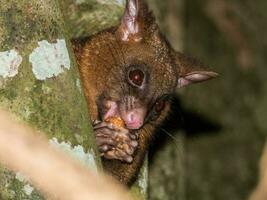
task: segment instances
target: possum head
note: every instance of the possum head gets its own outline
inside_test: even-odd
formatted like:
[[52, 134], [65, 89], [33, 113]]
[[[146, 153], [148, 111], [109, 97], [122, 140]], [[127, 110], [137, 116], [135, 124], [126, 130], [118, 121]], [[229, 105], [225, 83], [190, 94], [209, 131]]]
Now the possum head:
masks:
[[217, 73], [205, 69], [196, 61], [180, 53], [174, 51], [169, 44], [161, 34], [152, 14], [148, 10], [146, 4], [140, 0], [129, 0], [119, 26], [110, 33], [107, 38], [104, 33], [101, 37], [106, 37], [104, 46], [107, 47], [105, 52], [109, 73], [105, 80], [105, 90], [97, 102], [100, 109], [100, 115], [102, 120], [116, 116], [122, 118], [125, 124], [128, 129], [140, 129], [144, 124], [149, 123], [159, 124], [166, 116], [170, 107], [169, 98], [177, 89], [193, 83], [201, 82], [217, 76]]

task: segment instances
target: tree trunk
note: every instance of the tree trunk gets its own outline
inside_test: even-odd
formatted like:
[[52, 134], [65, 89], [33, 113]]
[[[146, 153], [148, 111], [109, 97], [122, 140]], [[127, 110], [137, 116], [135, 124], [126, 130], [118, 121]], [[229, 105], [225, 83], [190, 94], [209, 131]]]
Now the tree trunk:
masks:
[[[47, 134], [51, 145], [61, 149], [79, 160], [83, 164], [96, 170], [100, 166], [100, 162], [97, 151], [96, 151], [85, 100], [82, 90], [78, 72], [72, 52], [69, 41], [66, 35], [63, 18], [57, 2], [54, 0], [34, 0], [28, 1], [2, 0], [0, 10], [0, 107], [10, 111], [15, 114], [17, 120], [22, 121], [34, 127], [39, 131]], [[2, 166], [0, 176], [1, 177], [0, 188], [1, 199], [43, 199], [35, 188], [26, 182], [24, 176], [18, 172], [12, 173]]]
[[69, 31], [71, 35], [71, 37], [75, 38], [88, 36], [110, 27], [115, 26], [118, 22], [124, 11], [125, 0], [59, 0], [67, 23], [69, 27]]

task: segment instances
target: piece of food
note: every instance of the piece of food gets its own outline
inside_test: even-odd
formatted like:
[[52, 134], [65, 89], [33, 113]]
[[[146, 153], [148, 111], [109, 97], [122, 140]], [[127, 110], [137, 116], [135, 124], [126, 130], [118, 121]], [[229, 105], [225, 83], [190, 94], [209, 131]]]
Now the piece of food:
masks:
[[112, 123], [115, 127], [120, 128], [125, 128], [125, 124], [123, 120], [119, 117], [109, 117], [111, 118], [107, 118], [105, 121], [105, 122]]

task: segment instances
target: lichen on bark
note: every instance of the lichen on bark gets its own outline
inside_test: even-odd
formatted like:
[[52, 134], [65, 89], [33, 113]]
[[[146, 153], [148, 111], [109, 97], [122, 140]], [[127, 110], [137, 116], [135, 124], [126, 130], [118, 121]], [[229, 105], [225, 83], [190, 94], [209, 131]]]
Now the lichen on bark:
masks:
[[[18, 69], [18, 73], [12, 77], [6, 77], [0, 76], [0, 108], [5, 109], [14, 113], [17, 119], [26, 123], [32, 126], [39, 131], [47, 134], [47, 138], [56, 138], [60, 142], [64, 142], [69, 143], [72, 147], [79, 146], [87, 153], [93, 152], [97, 165], [100, 166], [100, 159], [97, 157], [98, 153], [95, 149], [94, 137], [91, 135], [92, 131], [89, 121], [86, 102], [77, 82], [79, 82], [79, 75], [71, 49], [68, 51], [68, 59], [70, 59], [70, 65], [68, 69], [62, 67], [62, 73], [56, 74], [39, 81], [33, 72], [33, 66], [29, 59], [30, 55], [38, 46], [38, 42], [44, 41], [48, 44], [54, 44], [59, 40], [65, 40], [67, 45], [66, 47], [70, 49], [70, 44], [66, 35], [63, 18], [57, 1], [53, 0], [45, 0], [41, 1], [35, 0], [30, 1], [26, 0], [17, 1], [15, 0], [2, 0], [0, 10], [0, 52], [8, 51], [13, 49], [22, 57], [22, 61]], [[27, 183], [16, 179], [15, 175], [1, 166], [0, 177], [0, 195], [1, 199], [42, 199], [37, 190], [30, 192], [30, 188]], [[60, 58], [62, 50], [60, 46], [56, 52]], [[48, 60], [47, 65], [48, 69], [52, 64], [53, 60]], [[41, 55], [46, 54], [44, 50]]]

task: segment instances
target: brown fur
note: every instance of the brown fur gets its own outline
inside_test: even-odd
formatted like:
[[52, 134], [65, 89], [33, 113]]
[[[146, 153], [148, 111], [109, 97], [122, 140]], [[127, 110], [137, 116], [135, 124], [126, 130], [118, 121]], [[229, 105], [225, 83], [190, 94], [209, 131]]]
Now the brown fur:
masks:
[[[123, 22], [120, 26], [103, 31], [89, 38], [81, 40], [73, 40], [73, 44], [78, 63], [85, 94], [87, 100], [89, 112], [92, 120], [100, 119], [98, 107], [97, 103], [101, 95], [110, 98], [115, 101], [120, 99], [123, 94], [121, 88], [127, 87], [127, 82], [125, 79], [125, 74], [128, 66], [132, 64], [145, 64], [149, 71], [149, 85], [148, 89], [144, 91], [146, 97], [143, 101], [155, 100], [159, 97], [165, 94], [173, 94], [177, 86], [178, 79], [182, 77], [187, 73], [192, 73], [193, 66], [188, 66], [194, 62], [189, 63], [187, 58], [182, 59], [183, 55], [174, 51], [160, 33], [158, 27], [143, 1], [137, 1], [140, 9], [139, 14], [137, 17], [137, 22], [139, 29], [138, 33], [130, 35], [128, 41], [120, 40], [125, 29]], [[161, 113], [160, 117], [153, 121], [147, 122], [139, 131], [139, 145], [135, 153], [133, 162], [129, 164], [116, 160], [109, 160], [103, 159], [104, 168], [123, 183], [128, 184], [132, 183], [141, 165], [156, 127], [162, 123], [169, 111], [171, 103], [167, 102], [165, 108]]]
[[[154, 77], [155, 82], [152, 87], [158, 88], [158, 93], [173, 92], [177, 81], [172, 66], [172, 62], [166, 55], [164, 63], [164, 57], [159, 58], [159, 62], [154, 60], [156, 52], [155, 51], [157, 44], [149, 50], [148, 48], [148, 44], [137, 45], [132, 46], [132, 44], [123, 44], [115, 38], [113, 30], [107, 30], [89, 39], [83, 44], [82, 40], [78, 43], [77, 39], [74, 43], [75, 51], [78, 62], [85, 95], [88, 103], [88, 107], [91, 118], [93, 120], [99, 119], [97, 106], [96, 102], [103, 91], [112, 91], [112, 88], [116, 87], [120, 87], [120, 80], [109, 78], [109, 76], [113, 76], [112, 71], [116, 68], [115, 72], [120, 73], [120, 63], [124, 63], [123, 59], [130, 61], [133, 56], [145, 59], [148, 56], [150, 60], [145, 61], [151, 63], [160, 62], [159, 67], [156, 69], [158, 77]], [[140, 136], [139, 141], [139, 147], [137, 150], [134, 160], [132, 164], [123, 163], [116, 160], [103, 160], [103, 164], [105, 169], [119, 179], [122, 183], [131, 183], [134, 179], [136, 173], [140, 167], [145, 155], [145, 153], [151, 141], [152, 136], [157, 125], [161, 123], [167, 114], [170, 106], [166, 106], [164, 113], [153, 125], [149, 124], [145, 125], [139, 132]], [[169, 88], [162, 88], [160, 84], [163, 81], [161, 77], [165, 73], [165, 81], [171, 82]], [[166, 54], [164, 47], [160, 47], [163, 54]], [[111, 94], [115, 99], [120, 97], [115, 94]], [[77, 49], [77, 45], [83, 45], [82, 52], [80, 46]]]

